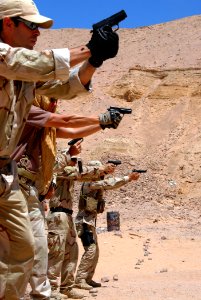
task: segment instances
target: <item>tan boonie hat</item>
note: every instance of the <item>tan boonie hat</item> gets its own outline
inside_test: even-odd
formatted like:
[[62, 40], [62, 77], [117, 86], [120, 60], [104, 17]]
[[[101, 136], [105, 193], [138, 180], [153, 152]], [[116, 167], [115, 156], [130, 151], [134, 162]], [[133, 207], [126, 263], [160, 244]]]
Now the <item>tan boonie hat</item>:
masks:
[[40, 15], [38, 10], [35, 4], [32, 0], [0, 0], [0, 19], [2, 19], [6, 17], [16, 17], [18, 16], [25, 20], [38, 24], [39, 27], [44, 28], [49, 28], [53, 25], [53, 20], [44, 16]]
[[87, 166], [101, 167], [102, 165], [102, 164], [100, 161], [96, 160], [91, 160], [93, 161], [89, 161], [87, 164]]

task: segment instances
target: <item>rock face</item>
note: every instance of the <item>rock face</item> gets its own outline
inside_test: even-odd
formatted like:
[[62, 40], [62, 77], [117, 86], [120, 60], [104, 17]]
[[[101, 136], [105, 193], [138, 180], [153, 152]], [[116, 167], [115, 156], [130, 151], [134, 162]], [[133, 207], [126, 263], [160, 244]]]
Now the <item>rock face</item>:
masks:
[[[135, 133], [133, 137], [139, 149], [136, 154], [139, 158], [149, 157], [149, 163], [159, 171], [161, 166], [165, 167], [165, 173], [170, 175], [182, 182], [200, 182], [199, 163], [192, 163], [193, 160], [200, 161], [200, 143], [199, 138], [200, 134], [199, 125], [200, 114], [201, 78], [201, 70], [198, 68], [181, 69], [183, 68], [161, 70], [155, 69], [135, 68], [131, 68], [128, 73], [110, 89], [110, 93], [113, 97], [122, 99], [130, 104], [134, 109], [132, 128]], [[133, 148], [129, 143], [129, 147]]]
[[[119, 29], [120, 49], [117, 57], [106, 62], [96, 73], [93, 80], [94, 90], [87, 98], [79, 97], [70, 101], [60, 101], [59, 111], [69, 113], [97, 114], [106, 110], [110, 105], [122, 107], [132, 108], [132, 115], [125, 115], [118, 129], [103, 131], [84, 139], [82, 160], [99, 159], [104, 162], [114, 158], [122, 160], [122, 165], [118, 166], [116, 174], [125, 174], [134, 168], [144, 168], [148, 170], [146, 174], [142, 174], [139, 180], [135, 183], [130, 183], [119, 190], [107, 192], [108, 208], [114, 208], [120, 211], [122, 218], [126, 221], [144, 218], [157, 222], [163, 219], [176, 220], [198, 220], [201, 212], [199, 203], [201, 184], [201, 128], [200, 124], [201, 108], [201, 40], [200, 30], [201, 16], [191, 17], [153, 26], [131, 29]], [[60, 30], [43, 30], [38, 45], [38, 49], [47, 48], [74, 47], [81, 44], [86, 44], [90, 36], [89, 30], [71, 29], [62, 29]], [[59, 140], [59, 147], [64, 147], [67, 143]]]

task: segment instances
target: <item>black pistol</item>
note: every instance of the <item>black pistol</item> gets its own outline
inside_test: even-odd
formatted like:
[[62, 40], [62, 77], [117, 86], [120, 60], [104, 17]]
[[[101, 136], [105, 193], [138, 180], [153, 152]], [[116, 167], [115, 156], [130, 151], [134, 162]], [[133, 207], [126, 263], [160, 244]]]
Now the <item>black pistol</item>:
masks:
[[133, 169], [132, 172], [141, 173], [146, 173], [147, 171], [148, 170], [137, 169]]
[[82, 143], [83, 139], [84, 138], [76, 138], [71, 140], [68, 142], [69, 147], [70, 146], [71, 146], [78, 142], [80, 139]]
[[110, 106], [110, 108], [106, 109], [111, 112], [116, 111], [117, 111], [122, 114], [131, 114], [132, 113], [132, 109], [131, 108], [127, 108], [117, 107]]
[[119, 28], [119, 23], [124, 20], [127, 16], [126, 12], [123, 10], [122, 10], [117, 13], [111, 16], [96, 23], [92, 25], [93, 31], [100, 29], [104, 29], [104, 27], [108, 27], [108, 26], [112, 28], [113, 26], [117, 26], [117, 31]]
[[116, 165], [116, 166], [121, 164], [121, 161], [119, 160], [108, 160], [107, 164], [108, 163], [110, 163]]

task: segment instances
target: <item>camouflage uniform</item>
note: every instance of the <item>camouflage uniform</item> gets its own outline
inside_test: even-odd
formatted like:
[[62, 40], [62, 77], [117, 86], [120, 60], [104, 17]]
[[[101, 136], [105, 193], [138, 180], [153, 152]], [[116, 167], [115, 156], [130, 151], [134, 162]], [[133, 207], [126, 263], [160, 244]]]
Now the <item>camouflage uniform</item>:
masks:
[[45, 230], [45, 220], [44, 211], [41, 203], [38, 199], [38, 191], [34, 185], [35, 184], [26, 180], [23, 185], [23, 179], [21, 176], [20, 183], [20, 187], [25, 197], [27, 202], [29, 215], [31, 223], [31, 228], [33, 233], [35, 246], [34, 262], [29, 282], [32, 289], [31, 294], [30, 292], [31, 299], [42, 299], [49, 299], [51, 293], [51, 289], [49, 281], [47, 277], [47, 269], [48, 253], [47, 236]]
[[12, 156], [13, 159], [17, 162], [20, 187], [27, 202], [30, 221], [31, 221], [31, 228], [33, 233], [35, 246], [34, 262], [29, 282], [32, 289], [30, 295], [32, 299], [49, 299], [51, 293], [51, 289], [49, 281], [47, 277], [47, 269], [48, 253], [47, 238], [45, 230], [44, 213], [43, 207], [39, 199], [38, 190], [36, 187], [36, 179], [39, 180], [40, 155], [41, 137], [44, 125], [51, 116], [51, 112], [44, 111], [39, 108], [32, 105], [28, 118], [19, 142]]
[[116, 189], [126, 184], [129, 180], [128, 176], [124, 176], [121, 178], [115, 177], [111, 177], [106, 179], [92, 182], [87, 182], [83, 183], [81, 190], [79, 204], [79, 210], [75, 220], [78, 236], [80, 237], [85, 251], [81, 259], [77, 272], [75, 281], [78, 287], [86, 289], [88, 285], [95, 286], [95, 281], [92, 285], [92, 278], [95, 272], [96, 267], [98, 262], [99, 254], [99, 250], [96, 229], [96, 224], [97, 214], [103, 212], [104, 208], [104, 200], [103, 198], [104, 190]]
[[87, 180], [98, 179], [100, 176], [99, 168], [89, 167], [83, 167], [83, 171], [80, 175], [76, 167], [67, 166], [70, 156], [69, 158], [65, 152], [57, 156], [57, 163], [55, 169], [57, 176], [57, 184], [55, 194], [50, 200], [49, 207], [50, 205], [50, 211], [47, 218], [48, 232], [48, 245], [49, 249], [48, 260], [48, 277], [50, 281], [52, 289], [58, 289], [59, 285], [59, 278], [61, 275], [60, 289], [61, 293], [66, 294], [71, 298], [69, 291], [71, 291], [74, 285], [74, 276], [76, 269], [78, 258], [78, 254], [77, 235], [72, 215], [74, 187], [74, 181], [77, 180], [83, 181]]
[[[10, 156], [14, 150], [18, 142], [28, 115], [36, 90], [38, 94], [50, 96], [63, 99], [69, 99], [79, 92], [87, 92], [80, 82], [78, 75], [78, 68], [74, 69], [70, 74], [70, 58], [68, 49], [48, 50], [39, 52], [21, 48], [13, 48], [6, 44], [0, 41], [0, 97], [1, 101], [0, 114], [1, 126], [0, 131], [0, 167], [1, 171], [0, 184], [0, 272], [0, 298], [5, 297], [6, 300], [15, 300], [23, 298], [30, 274], [33, 263], [34, 249], [34, 242], [29, 220], [26, 202], [21, 192], [17, 183], [17, 175], [13, 176], [14, 162], [8, 163]], [[33, 82], [41, 82], [37, 85]]]

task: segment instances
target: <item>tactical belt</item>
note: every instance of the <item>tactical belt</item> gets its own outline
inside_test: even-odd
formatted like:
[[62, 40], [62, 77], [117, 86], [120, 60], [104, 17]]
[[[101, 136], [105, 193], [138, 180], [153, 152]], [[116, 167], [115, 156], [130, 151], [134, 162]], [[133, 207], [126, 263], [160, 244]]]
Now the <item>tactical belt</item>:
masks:
[[64, 212], [64, 213], [72, 215], [73, 214], [73, 210], [71, 210], [66, 208], [60, 207], [51, 207], [50, 210], [52, 213], [57, 212]]
[[36, 173], [32, 172], [18, 166], [18, 175], [27, 179], [27, 180], [31, 180], [29, 181], [34, 183], [36, 179]]

